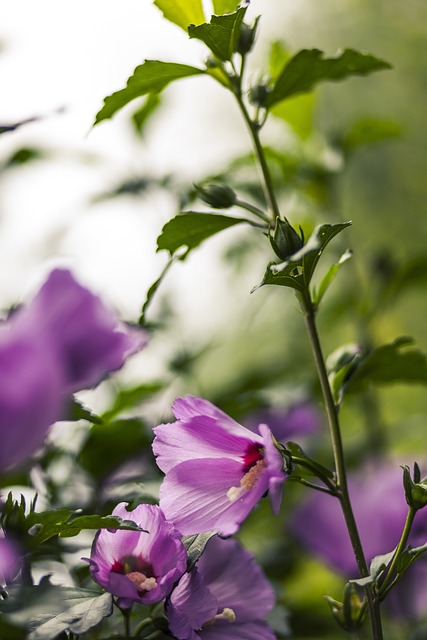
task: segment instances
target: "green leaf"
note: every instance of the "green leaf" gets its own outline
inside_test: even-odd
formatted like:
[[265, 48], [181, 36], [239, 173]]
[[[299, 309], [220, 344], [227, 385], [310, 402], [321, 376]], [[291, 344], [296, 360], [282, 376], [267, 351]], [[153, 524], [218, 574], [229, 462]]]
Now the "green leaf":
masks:
[[342, 255], [338, 262], [330, 267], [325, 275], [321, 281], [317, 293], [313, 297], [313, 301], [316, 307], [319, 305], [325, 294], [338, 272], [341, 266], [351, 258], [353, 254], [351, 250], [347, 249]]
[[237, 224], [245, 223], [254, 224], [250, 221], [242, 218], [238, 218], [217, 214], [194, 212], [186, 212], [177, 216], [165, 224], [160, 235], [157, 240], [157, 251], [166, 250], [172, 255], [181, 247], [186, 246], [187, 250], [185, 256], [193, 249], [201, 244], [203, 241], [221, 231]]
[[119, 390], [116, 397], [113, 405], [105, 412], [101, 415], [101, 421], [108, 422], [110, 421], [124, 411], [125, 411], [136, 406], [148, 398], [152, 397], [166, 386], [164, 382], [160, 382], [144, 383], [131, 388]]
[[236, 13], [218, 16], [212, 16], [209, 24], [202, 24], [198, 26], [190, 25], [188, 31], [190, 38], [196, 38], [204, 42], [216, 57], [224, 61], [231, 60], [233, 54], [237, 49], [241, 25], [246, 11], [246, 7], [238, 9]]
[[271, 110], [271, 114], [275, 117], [287, 123], [302, 140], [307, 139], [313, 130], [313, 121], [315, 102], [315, 97], [313, 93], [303, 95], [298, 95], [290, 98], [284, 102], [276, 103]]
[[240, 4], [240, 0], [213, 0], [213, 5], [214, 13], [218, 15], [222, 15], [222, 14], [235, 12]]
[[351, 221], [344, 223], [318, 225], [306, 244], [314, 248], [307, 252], [302, 256], [303, 276], [308, 287], [318, 262], [324, 250], [331, 240], [345, 229], [352, 225]]
[[150, 93], [144, 103], [137, 111], [133, 113], [132, 118], [137, 134], [142, 137], [147, 123], [159, 107], [161, 103], [161, 99], [159, 93]]
[[342, 141], [344, 148], [351, 150], [367, 144], [370, 144], [398, 137], [402, 133], [402, 128], [400, 124], [394, 121], [374, 118], [364, 118], [354, 123], [351, 129], [347, 132]]
[[399, 337], [389, 344], [383, 345], [374, 349], [360, 361], [358, 366], [346, 385], [346, 391], [353, 393], [363, 391], [369, 384], [410, 383], [427, 384], [427, 355], [419, 349], [412, 346], [414, 341], [408, 337]]
[[267, 107], [271, 107], [275, 104], [291, 96], [311, 91], [319, 82], [330, 81], [337, 81], [353, 75], [365, 75], [379, 70], [392, 68], [390, 64], [369, 54], [349, 49], [334, 57], [324, 59], [324, 53], [318, 49], [308, 50], [304, 49], [299, 52], [287, 62], [278, 77], [272, 90], [267, 99]]
[[28, 531], [33, 530], [33, 535], [30, 535], [28, 539], [30, 545], [34, 548], [53, 537], [58, 535], [62, 537], [72, 537], [79, 534], [83, 529], [93, 529], [97, 530], [103, 528], [133, 530], [142, 531], [139, 527], [130, 520], [123, 520], [117, 516], [81, 515], [66, 508], [65, 508], [38, 513], [34, 512], [28, 515], [26, 519], [26, 526]]
[[66, 419], [71, 421], [75, 421], [83, 419], [88, 421], [94, 424], [102, 424], [103, 420], [97, 415], [90, 410], [85, 407], [82, 403], [75, 398], [72, 398], [71, 403], [68, 409]]
[[163, 281], [172, 265], [177, 259], [175, 256], [169, 257], [169, 259], [161, 273], [159, 277], [148, 289], [147, 296], [142, 308], [140, 317], [138, 321], [139, 326], [146, 326], [146, 317], [148, 309], [159, 287]]
[[296, 291], [303, 292], [304, 288], [303, 278], [300, 267], [295, 266], [295, 264], [289, 263], [279, 272], [273, 272], [272, 268], [278, 265], [271, 261], [267, 266], [262, 282], [251, 290], [251, 294], [259, 288], [265, 285], [274, 285], [283, 286], [295, 289]]
[[89, 435], [78, 457], [79, 462], [92, 476], [96, 481], [100, 482], [129, 458], [141, 453], [150, 446], [151, 441], [143, 421], [137, 418], [116, 420], [92, 427]]
[[359, 345], [352, 343], [340, 347], [328, 356], [327, 362], [328, 378], [335, 401], [338, 405], [342, 400], [346, 384], [354, 371], [356, 370], [361, 358], [361, 351]]
[[94, 126], [103, 120], [111, 118], [114, 114], [134, 99], [152, 93], [158, 93], [164, 89], [167, 85], [176, 80], [205, 73], [204, 70], [184, 64], [151, 60], [146, 60], [143, 64], [136, 67], [133, 74], [128, 80], [125, 88], [112, 94], [104, 99], [104, 105], [101, 110], [96, 114]]
[[177, 25], [186, 31], [190, 24], [200, 24], [205, 22], [205, 17], [202, 5], [202, 0], [154, 0], [154, 4], [161, 10], [165, 18], [171, 22]]
[[357, 584], [358, 586], [365, 587], [370, 584], [377, 582], [378, 579], [387, 567], [391, 561], [396, 551], [394, 550], [386, 554], [375, 556], [372, 560], [370, 564], [370, 575], [366, 577], [357, 579], [350, 580], [349, 582], [353, 584]]
[[212, 537], [218, 535], [218, 531], [210, 531], [192, 535], [184, 536], [182, 540], [187, 553], [187, 571], [191, 571], [194, 566], [204, 551], [207, 544]]
[[9, 592], [9, 597], [0, 604], [0, 609], [5, 620], [17, 626], [26, 628], [30, 633], [26, 636], [27, 640], [52, 640], [62, 633], [68, 630], [77, 635], [84, 634], [99, 623], [106, 617], [111, 615], [113, 606], [113, 596], [109, 593], [101, 594], [96, 590], [74, 588], [52, 585], [45, 579], [39, 586], [12, 587]]

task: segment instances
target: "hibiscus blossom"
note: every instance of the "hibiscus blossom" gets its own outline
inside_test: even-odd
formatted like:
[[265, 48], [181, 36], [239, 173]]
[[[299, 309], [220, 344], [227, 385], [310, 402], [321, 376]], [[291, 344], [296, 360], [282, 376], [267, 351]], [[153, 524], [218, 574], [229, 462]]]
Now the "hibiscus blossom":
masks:
[[120, 607], [130, 607], [133, 602], [148, 604], [158, 602], [169, 594], [173, 586], [186, 570], [187, 556], [180, 534], [165, 518], [158, 506], [145, 504], [137, 506], [133, 511], [127, 511], [125, 503], [121, 503], [115, 507], [113, 514], [125, 520], [132, 520], [145, 531], [119, 530], [113, 531], [104, 529], [97, 532], [93, 543], [90, 560], [90, 571], [93, 579], [105, 589], [119, 598]]
[[268, 491], [275, 513], [279, 508], [284, 477], [282, 459], [267, 425], [259, 425], [259, 434], [254, 433], [239, 424], [212, 404], [204, 399], [188, 396], [176, 400], [172, 408], [177, 422], [156, 427], [153, 449], [159, 467], [166, 475], [160, 490], [160, 505], [167, 518], [185, 535], [214, 530], [225, 536], [234, 534], [240, 525], [264, 494]]
[[275, 598], [273, 590], [254, 557], [235, 540], [224, 540], [217, 537], [210, 539], [204, 552], [193, 570], [183, 576], [166, 604], [166, 612], [170, 629], [175, 637], [180, 640], [274, 640], [275, 636], [263, 618], [274, 606]]

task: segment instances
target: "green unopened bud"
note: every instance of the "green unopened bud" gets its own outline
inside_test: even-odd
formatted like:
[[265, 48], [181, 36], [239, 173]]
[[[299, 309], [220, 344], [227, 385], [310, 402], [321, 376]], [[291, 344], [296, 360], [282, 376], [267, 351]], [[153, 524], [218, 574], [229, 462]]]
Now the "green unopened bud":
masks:
[[241, 25], [239, 37], [237, 47], [237, 52], [243, 56], [250, 52], [254, 44], [255, 40], [259, 17], [258, 17], [252, 27], [244, 23]]
[[277, 219], [273, 237], [270, 237], [270, 242], [274, 251], [279, 258], [284, 261], [301, 249], [303, 246], [303, 239], [289, 223], [278, 218]]
[[328, 596], [325, 596], [335, 619], [344, 630], [350, 633], [358, 632], [363, 622], [366, 612], [366, 600], [361, 600], [354, 584], [347, 583], [344, 589], [343, 602], [338, 601]]
[[413, 509], [418, 510], [424, 508], [427, 504], [427, 478], [420, 480], [420, 472], [417, 462], [414, 465], [414, 479], [412, 479], [409, 467], [406, 464], [403, 468], [403, 481], [405, 493], [405, 497], [408, 505]]
[[269, 95], [270, 90], [267, 84], [261, 82], [256, 85], [250, 88], [248, 94], [248, 98], [250, 103], [257, 107], [265, 108], [267, 104], [267, 99]]
[[195, 188], [198, 195], [205, 203], [216, 209], [224, 209], [229, 208], [235, 204], [236, 200], [236, 194], [229, 186], [218, 183], [207, 183], [202, 186], [195, 184]]

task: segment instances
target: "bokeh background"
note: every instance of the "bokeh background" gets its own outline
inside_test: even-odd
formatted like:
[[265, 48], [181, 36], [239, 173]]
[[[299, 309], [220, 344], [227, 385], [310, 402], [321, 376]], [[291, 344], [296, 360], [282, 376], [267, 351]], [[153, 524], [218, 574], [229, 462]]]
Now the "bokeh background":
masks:
[[[156, 252], [156, 239], [165, 223], [179, 211], [195, 207], [192, 184], [218, 174], [263, 206], [247, 133], [231, 97], [208, 78], [185, 80], [167, 89], [150, 117], [139, 127], [133, 117], [143, 102], [134, 101], [113, 119], [91, 128], [104, 97], [123, 86], [135, 67], [146, 58], [198, 64], [207, 56], [202, 45], [168, 22], [148, 0], [57, 3], [52, 0], [1, 2], [0, 49], [1, 84], [0, 127], [33, 120], [0, 136], [0, 307], [5, 310], [28, 299], [53, 265], [66, 265], [130, 321], [137, 321], [148, 290], [167, 262], [167, 255]], [[393, 70], [323, 86], [279, 110], [263, 132], [282, 209], [292, 223], [310, 230], [320, 222], [354, 221], [324, 257], [326, 267], [349, 246], [355, 257], [343, 267], [324, 303], [318, 322], [326, 354], [351, 341], [367, 349], [409, 334], [423, 351], [427, 350], [426, 303], [427, 128], [426, 124], [427, 78], [425, 65], [427, 6], [423, 0], [353, 0], [252, 0], [248, 16], [262, 15], [257, 43], [249, 69], [249, 78], [262, 79], [278, 57], [302, 48], [320, 48], [330, 55], [345, 47], [365, 50], [392, 63]], [[119, 390], [162, 379], [159, 393], [127, 410], [131, 416], [143, 416], [146, 444], [152, 425], [169, 418], [171, 399], [185, 392], [205, 396], [242, 421], [271, 407], [289, 419], [289, 409], [308, 404], [318, 417], [314, 434], [300, 434], [307, 449], [327, 463], [330, 459], [319, 392], [303, 324], [291, 291], [265, 287], [250, 295], [273, 256], [263, 239], [238, 226], [213, 238], [169, 271], [146, 315], [153, 332], [152, 343], [113, 380], [81, 396], [95, 411], [104, 412], [113, 404]], [[285, 524], [308, 491], [290, 484], [280, 520], [273, 520], [265, 504], [243, 527], [242, 536], [274, 580], [295, 638], [341, 637], [322, 595], [340, 597], [344, 582], [327, 561], [303, 550]], [[349, 465], [357, 470], [379, 458], [394, 467], [417, 460], [427, 472], [425, 449], [427, 404], [424, 385], [392, 384], [349, 398], [341, 409]], [[80, 456], [81, 471], [70, 486], [65, 479], [72, 463], [61, 456], [42, 470], [56, 478], [59, 500], [91, 502], [96, 484], [89, 474], [100, 463]], [[56, 428], [51, 441], [65, 452], [80, 452], [91, 433], [85, 422], [71, 432], [63, 425]], [[413, 618], [391, 618], [387, 638], [422, 638], [427, 606]], [[130, 449], [118, 460], [112, 459], [116, 435], [105, 445], [102, 481], [127, 460]], [[155, 485], [157, 480], [147, 472], [144, 487]]]

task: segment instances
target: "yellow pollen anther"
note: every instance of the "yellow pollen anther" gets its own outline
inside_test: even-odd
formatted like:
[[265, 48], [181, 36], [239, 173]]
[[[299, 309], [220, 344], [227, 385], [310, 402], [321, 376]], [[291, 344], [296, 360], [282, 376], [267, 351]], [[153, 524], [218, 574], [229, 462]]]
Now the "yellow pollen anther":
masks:
[[263, 458], [255, 463], [243, 477], [240, 482], [240, 487], [232, 487], [227, 491], [227, 496], [231, 502], [235, 502], [238, 499], [247, 491], [251, 490], [255, 485], [259, 477], [263, 471], [265, 467], [265, 462]]
[[216, 615], [212, 619], [205, 623], [204, 623], [203, 627], [210, 625], [214, 623], [219, 620], [223, 620], [230, 623], [234, 623], [236, 621], [236, 617], [235, 613], [232, 608], [228, 608], [227, 607], [222, 610], [222, 612]]
[[145, 574], [135, 571], [126, 574], [126, 577], [133, 582], [136, 586], [138, 590], [150, 591], [154, 589], [158, 586], [155, 577], [148, 578]]

